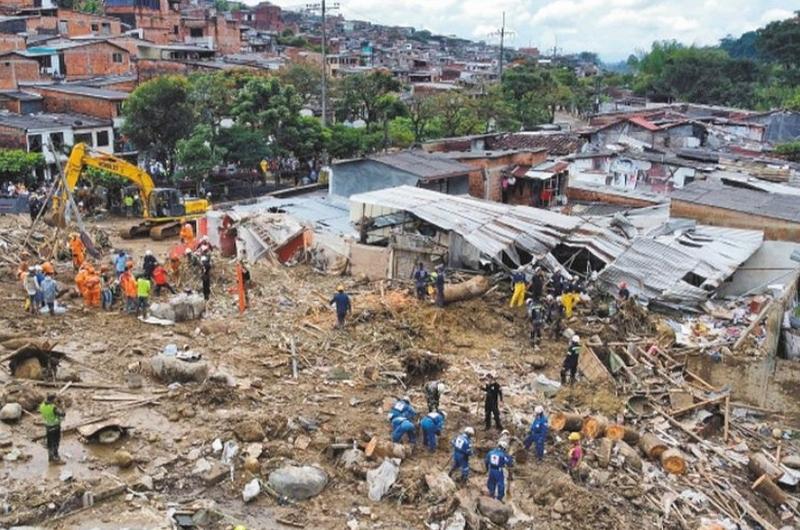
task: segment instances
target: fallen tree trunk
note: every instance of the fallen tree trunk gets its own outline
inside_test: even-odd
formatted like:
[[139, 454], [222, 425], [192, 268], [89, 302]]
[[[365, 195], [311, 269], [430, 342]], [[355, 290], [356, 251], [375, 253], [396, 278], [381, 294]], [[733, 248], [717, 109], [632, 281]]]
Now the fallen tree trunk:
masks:
[[611, 456], [612, 449], [614, 444], [614, 440], [607, 438], [602, 438], [597, 448], [596, 452], [596, 456], [598, 464], [601, 468], [607, 468], [609, 464]]
[[778, 486], [773, 481], [767, 474], [763, 474], [752, 484], [751, 489], [757, 492], [761, 495], [774, 507], [778, 507], [786, 503], [788, 499], [788, 495]]
[[551, 417], [550, 426], [555, 431], [579, 432], [582, 428], [583, 424], [583, 416], [576, 414], [557, 412]]
[[618, 424], [611, 424], [606, 429], [605, 436], [613, 440], [623, 440], [630, 444], [636, 444], [639, 440], [640, 437], [638, 432], [631, 427]]
[[632, 469], [638, 472], [641, 472], [643, 465], [640, 455], [636, 449], [622, 440], [616, 440], [616, 447], [619, 454], [623, 459], [625, 464]]
[[650, 458], [656, 460], [660, 459], [661, 455], [667, 450], [667, 445], [655, 435], [651, 433], [646, 433], [641, 436], [638, 444], [640, 449]]
[[671, 474], [677, 475], [681, 475], [685, 473], [687, 466], [686, 461], [680, 450], [673, 448], [671, 448], [664, 451], [660, 456], [661, 463], [664, 470]]
[[456, 284], [446, 284], [444, 290], [444, 299], [445, 303], [450, 303], [467, 300], [481, 296], [489, 290], [490, 286], [490, 282], [488, 278], [484, 276], [475, 276], [469, 280]]
[[761, 477], [762, 475], [766, 475], [772, 479], [776, 480], [783, 476], [783, 472], [778, 465], [773, 462], [764, 454], [755, 452], [750, 454], [748, 464], [748, 468], [753, 477]]
[[603, 437], [609, 422], [604, 416], [588, 416], [583, 421], [581, 432], [585, 437], [593, 439]]

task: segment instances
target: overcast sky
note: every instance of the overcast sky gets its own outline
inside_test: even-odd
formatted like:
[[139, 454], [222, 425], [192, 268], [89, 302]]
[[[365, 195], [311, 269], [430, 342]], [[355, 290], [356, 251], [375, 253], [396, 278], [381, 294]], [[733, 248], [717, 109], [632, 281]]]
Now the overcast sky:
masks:
[[[344, 17], [392, 25], [408, 25], [442, 34], [454, 34], [476, 40], [493, 40], [486, 36], [500, 27], [502, 10], [506, 11], [507, 28], [516, 32], [508, 44], [513, 47], [533, 45], [541, 50], [552, 49], [556, 41], [563, 52], [596, 51], [605, 60], [624, 59], [636, 49], [648, 49], [654, 40], [675, 39], [687, 44], [714, 44], [727, 34], [737, 35], [757, 28], [771, 21], [789, 17], [792, 13], [789, 6], [795, 0], [339, 0]], [[306, 4], [296, 0], [271, 0], [282, 7], [294, 7]], [[259, 0], [246, 0], [251, 5]]]

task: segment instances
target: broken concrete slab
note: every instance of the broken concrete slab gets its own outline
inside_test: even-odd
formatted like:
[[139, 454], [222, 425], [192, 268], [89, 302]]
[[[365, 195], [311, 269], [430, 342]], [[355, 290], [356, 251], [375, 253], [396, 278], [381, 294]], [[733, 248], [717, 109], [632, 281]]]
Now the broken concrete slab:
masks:
[[158, 319], [175, 322], [182, 322], [201, 318], [205, 310], [205, 301], [201, 295], [197, 294], [188, 294], [182, 293], [170, 298], [168, 302], [152, 304], [149, 309], [149, 315]]
[[242, 497], [244, 502], [246, 503], [250, 502], [256, 498], [261, 492], [261, 487], [260, 482], [258, 478], [254, 478], [254, 479], [247, 483], [244, 488], [242, 492]]

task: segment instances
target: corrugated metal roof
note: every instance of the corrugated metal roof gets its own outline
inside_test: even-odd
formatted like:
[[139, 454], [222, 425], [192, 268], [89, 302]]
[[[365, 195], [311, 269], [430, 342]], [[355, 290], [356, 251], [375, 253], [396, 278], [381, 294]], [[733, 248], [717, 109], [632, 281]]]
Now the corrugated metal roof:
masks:
[[793, 222], [800, 222], [800, 203], [796, 196], [756, 191], [727, 186], [719, 182], [706, 180], [693, 182], [682, 189], [673, 192], [672, 199], [702, 205], [721, 208], [744, 213], [765, 217], [785, 220]]
[[438, 155], [430, 154], [420, 150], [415, 150], [368, 157], [372, 160], [409, 173], [424, 179], [435, 179], [458, 175], [468, 174], [472, 169], [471, 167]]

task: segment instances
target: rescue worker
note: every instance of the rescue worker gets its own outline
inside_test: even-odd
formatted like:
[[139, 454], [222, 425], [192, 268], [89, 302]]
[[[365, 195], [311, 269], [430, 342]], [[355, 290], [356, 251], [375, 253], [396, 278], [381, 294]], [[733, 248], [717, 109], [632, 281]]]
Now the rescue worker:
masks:
[[153, 281], [155, 285], [155, 293], [157, 296], [161, 294], [161, 289], [164, 288], [168, 289], [172, 294], [176, 294], [175, 289], [170, 285], [166, 269], [160, 264], [157, 264], [153, 272]]
[[47, 395], [46, 400], [39, 405], [39, 412], [44, 422], [46, 431], [46, 440], [48, 451], [48, 462], [55, 464], [62, 464], [63, 462], [59, 456], [59, 449], [61, 434], [61, 423], [64, 417], [64, 413], [56, 406], [56, 395], [51, 393]]
[[551, 294], [547, 294], [544, 301], [543, 305], [545, 321], [547, 324], [551, 324], [552, 322], [555, 310], [555, 299]]
[[30, 254], [25, 250], [21, 255], [21, 260], [18, 266], [16, 274], [17, 279], [21, 282], [25, 279], [24, 278], [28, 271]]
[[83, 263], [75, 277], [75, 282], [78, 293], [84, 299], [86, 290], [85, 283], [86, 279], [88, 275], [88, 263]]
[[552, 340], [557, 340], [561, 336], [563, 329], [564, 308], [560, 297], [554, 300], [552, 304], [551, 319]]
[[119, 282], [122, 293], [125, 300], [124, 308], [127, 313], [132, 313], [136, 311], [137, 307], [137, 282], [132, 272], [133, 262], [129, 261], [126, 264], [126, 271], [119, 277]]
[[582, 461], [583, 455], [583, 450], [580, 441], [582, 436], [577, 432], [572, 432], [568, 438], [571, 444], [568, 454], [568, 459], [567, 464], [569, 472], [573, 479], [578, 478], [578, 470]]
[[544, 413], [544, 408], [539, 404], [535, 409], [535, 416], [530, 428], [530, 433], [522, 443], [527, 451], [533, 443], [535, 446], [536, 457], [537, 461], [542, 461], [544, 454], [544, 445], [549, 429], [548, 417]]
[[51, 316], [55, 316], [55, 302], [58, 292], [58, 285], [53, 276], [53, 274], [46, 274], [41, 286], [42, 290], [44, 304], [48, 309]]
[[36, 315], [38, 311], [37, 296], [40, 289], [40, 286], [37, 281], [34, 267], [30, 266], [22, 279], [22, 284], [27, 296], [25, 303], [25, 310], [31, 313], [31, 315]]
[[187, 246], [191, 246], [194, 244], [195, 236], [193, 227], [191, 223], [185, 222], [181, 228], [179, 237], [182, 243]]
[[460, 481], [464, 483], [468, 480], [469, 474], [469, 459], [473, 454], [471, 437], [475, 434], [473, 427], [466, 427], [451, 443], [453, 450], [453, 456], [452, 454], [453, 464], [449, 472], [451, 476], [455, 470], [460, 470]]
[[335, 308], [337, 317], [337, 321], [336, 328], [339, 329], [344, 328], [346, 315], [352, 311], [352, 308], [350, 298], [344, 291], [343, 285], [339, 285], [337, 288], [337, 292], [330, 301], [329, 304], [335, 304]]
[[573, 310], [579, 299], [580, 298], [578, 294], [574, 292], [565, 292], [559, 299], [564, 309], [564, 314], [567, 318], [571, 318], [573, 315]]
[[424, 301], [426, 292], [426, 287], [428, 280], [428, 273], [425, 268], [423, 263], [419, 262], [417, 266], [413, 269], [412, 274], [412, 279], [414, 280], [415, 284], [417, 298]]
[[532, 299], [526, 300], [528, 315], [531, 325], [530, 339], [533, 345], [537, 347], [541, 339], [541, 333], [544, 322], [544, 311], [538, 303]]
[[416, 431], [417, 429], [413, 422], [406, 418], [401, 416], [398, 416], [392, 419], [392, 443], [401, 443], [404, 436], [408, 438], [409, 443], [414, 447], [416, 444]]
[[427, 383], [424, 388], [425, 390], [427, 404], [429, 412], [439, 411], [439, 404], [441, 395], [446, 391], [446, 386], [440, 381], [435, 380]]
[[141, 275], [136, 279], [137, 297], [137, 308], [136, 306], [137, 316], [142, 315], [140, 316], [146, 317], [149, 304], [149, 299], [151, 288], [151, 283], [149, 279], [143, 275]]
[[113, 288], [114, 280], [111, 279], [110, 271], [104, 266], [102, 266], [100, 274], [101, 300], [101, 305], [103, 310], [111, 310], [113, 303]]
[[47, 275], [55, 276], [56, 273], [54, 267], [51, 262], [47, 261], [45, 261], [42, 265], [42, 270], [46, 276]]
[[530, 293], [530, 297], [536, 302], [538, 303], [542, 296], [544, 288], [544, 281], [543, 274], [541, 269], [537, 268], [533, 275], [529, 284], [528, 291]]
[[526, 289], [525, 275], [521, 268], [514, 271], [511, 275], [511, 282], [513, 290], [512, 296], [510, 300], [509, 307], [520, 307], [524, 305]]
[[503, 402], [503, 394], [500, 386], [495, 379], [494, 374], [487, 374], [487, 381], [482, 390], [485, 394], [485, 401], [484, 405], [485, 413], [485, 429], [489, 430], [491, 426], [491, 421], [493, 415], [494, 417], [495, 426], [498, 430], [502, 430], [499, 411], [499, 404]]
[[560, 271], [556, 270], [551, 277], [551, 287], [552, 293], [554, 297], [559, 297], [563, 293], [564, 285], [564, 279]]
[[130, 218], [133, 214], [134, 203], [134, 199], [132, 195], [126, 194], [123, 199], [123, 203], [125, 211], [126, 217]]
[[35, 298], [36, 308], [37, 312], [44, 306], [43, 295], [41, 287], [45, 277], [42, 266], [40, 265], [34, 265], [34, 275], [37, 283], [38, 289]]
[[211, 285], [211, 264], [210, 259], [208, 255], [203, 255], [200, 261], [201, 267], [201, 275], [202, 287], [203, 295], [206, 302], [210, 299]]
[[437, 445], [437, 441], [438, 437], [442, 432], [446, 418], [446, 414], [442, 411], [438, 411], [434, 412], [430, 412], [420, 420], [420, 425], [423, 435], [423, 440], [425, 445], [431, 453], [435, 452]]
[[145, 250], [145, 255], [143, 259], [143, 266], [142, 266], [144, 274], [148, 279], [151, 279], [154, 270], [157, 264], [157, 261], [151, 250]]
[[101, 299], [102, 289], [100, 276], [94, 268], [89, 264], [86, 269], [86, 274], [84, 282], [84, 302], [87, 307], [101, 307]]
[[392, 420], [397, 417], [403, 417], [410, 420], [414, 420], [416, 418], [417, 414], [412, 404], [408, 395], [404, 395], [394, 403], [389, 414], [389, 419]]
[[[489, 496], [498, 500], [502, 501], [505, 495], [505, 479], [504, 468], [513, 468], [513, 458], [507, 454], [508, 444], [505, 440], [501, 440], [495, 449], [490, 450], [485, 457], [485, 462], [488, 472], [488, 476], [487, 485]], [[509, 480], [511, 480], [511, 470], [509, 469]]]
[[562, 368], [560, 375], [562, 385], [567, 383], [567, 375], [569, 375], [569, 383], [574, 385], [578, 364], [581, 347], [580, 342], [580, 337], [577, 335], [573, 335], [570, 342], [567, 353], [564, 359]]
[[130, 258], [125, 252], [126, 251], [119, 249], [117, 254], [114, 258], [114, 266], [115, 270], [116, 278], [118, 278], [125, 272], [127, 263]]
[[445, 276], [445, 270], [444, 265], [441, 264], [437, 266], [436, 271], [435, 285], [436, 293], [436, 305], [441, 308], [443, 308], [445, 304], [444, 298]]
[[85, 247], [78, 233], [73, 232], [69, 236], [69, 243], [72, 256], [74, 270], [78, 272], [85, 259]]
[[210, 254], [213, 248], [212, 244], [211, 244], [207, 235], [203, 235], [200, 241], [197, 246], [196, 251], [200, 254]]
[[630, 292], [628, 289], [626, 282], [620, 282], [618, 292], [618, 300], [621, 302], [627, 301], [630, 297]]

